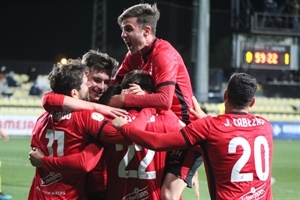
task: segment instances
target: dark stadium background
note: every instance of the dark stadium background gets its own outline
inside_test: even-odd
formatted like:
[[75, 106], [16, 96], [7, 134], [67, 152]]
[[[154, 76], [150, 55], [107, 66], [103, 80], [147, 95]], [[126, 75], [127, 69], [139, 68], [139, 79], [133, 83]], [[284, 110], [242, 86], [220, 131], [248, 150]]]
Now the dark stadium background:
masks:
[[[15, 60], [44, 61], [55, 62], [63, 56], [68, 57], [78, 57], [91, 48], [92, 25], [93, 9], [93, 0], [0, 0], [0, 60]], [[158, 24], [157, 36], [168, 40], [181, 52], [188, 65], [191, 58], [192, 18], [193, 0], [177, 0], [171, 1], [165, 0], [163, 1], [142, 1], [144, 2], [157, 2], [158, 6], [161, 11], [161, 18]], [[125, 46], [120, 37], [120, 30], [116, 20], [118, 16], [124, 9], [141, 1], [135, 0], [107, 0], [107, 52], [116, 58], [121, 61], [126, 51]], [[213, 54], [217, 52], [216, 45], [226, 38], [230, 38], [231, 34], [230, 19], [231, 12], [230, 9], [231, 0], [210, 0], [210, 15], [211, 19], [210, 28], [210, 47], [209, 51]], [[263, 10], [263, 0], [251, 0], [252, 5], [259, 11]], [[210, 67], [221, 67], [217, 65], [229, 65], [229, 60], [228, 59], [216, 63], [213, 59], [210, 63]]]

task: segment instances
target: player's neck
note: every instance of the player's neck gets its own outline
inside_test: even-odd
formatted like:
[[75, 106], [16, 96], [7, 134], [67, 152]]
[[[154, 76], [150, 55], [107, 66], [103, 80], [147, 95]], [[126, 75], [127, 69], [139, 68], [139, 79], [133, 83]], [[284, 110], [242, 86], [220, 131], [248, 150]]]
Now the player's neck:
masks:
[[139, 51], [142, 56], [146, 56], [153, 48], [156, 41], [157, 40], [156, 37], [152, 37], [148, 44], [146, 45]]
[[235, 114], [248, 114], [249, 112], [249, 108], [239, 109], [234, 108], [230, 107], [228, 109], [228, 105], [226, 108], [225, 106], [225, 113], [228, 114], [226, 113], [230, 114], [228, 113]]

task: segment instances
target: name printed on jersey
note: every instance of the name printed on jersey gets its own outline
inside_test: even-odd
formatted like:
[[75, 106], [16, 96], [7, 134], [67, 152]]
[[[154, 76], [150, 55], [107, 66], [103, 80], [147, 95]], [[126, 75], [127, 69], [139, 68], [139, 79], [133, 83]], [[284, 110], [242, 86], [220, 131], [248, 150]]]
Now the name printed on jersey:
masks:
[[63, 111], [61, 112], [55, 112], [52, 114], [54, 122], [55, 121], [64, 120], [68, 119], [67, 120], [71, 119], [72, 113], [69, 111]]
[[265, 121], [263, 119], [259, 118], [247, 119], [249, 118], [233, 118], [231, 119], [227, 118], [225, 124], [224, 122], [224, 126], [229, 127], [227, 126], [244, 127], [249, 127], [260, 126], [265, 124]]

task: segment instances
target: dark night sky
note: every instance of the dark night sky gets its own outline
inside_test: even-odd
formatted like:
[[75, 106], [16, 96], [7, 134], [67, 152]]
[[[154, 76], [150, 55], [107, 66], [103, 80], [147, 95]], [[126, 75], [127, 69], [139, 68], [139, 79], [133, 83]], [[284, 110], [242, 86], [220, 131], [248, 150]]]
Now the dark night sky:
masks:
[[[91, 48], [93, 0], [0, 0], [0, 59], [7, 59], [53, 61], [62, 56], [73, 57], [78, 57]], [[164, 38], [172, 42], [184, 51], [184, 48], [181, 44], [181, 40], [190, 40], [191, 33], [191, 24], [192, 0], [177, 1], [176, 6], [181, 7], [180, 11], [182, 16], [178, 17], [174, 16], [168, 8], [168, 1], [162, 1], [163, 3], [158, 2], [158, 6], [161, 12], [161, 18], [158, 24], [158, 29], [157, 36]], [[120, 37], [120, 30], [116, 20], [118, 16], [124, 9], [141, 1], [135, 0], [107, 0], [107, 22], [108, 26], [107, 35], [107, 44], [111, 46], [108, 50], [122, 47], [126, 48]], [[186, 30], [183, 34], [177, 29]], [[227, 10], [231, 6], [228, 0]], [[143, 1], [146, 2], [154, 2], [152, 1]], [[118, 55], [111, 55], [116, 57]]]
[[[72, 57], [79, 57], [91, 48], [93, 0], [0, 0], [0, 59], [24, 60], [57, 61], [61, 56]], [[188, 0], [182, 1], [178, 0], [170, 1], [166, 0], [164, 1], [158, 1], [158, 6], [161, 12], [161, 18], [158, 24], [157, 36], [168, 40], [182, 53], [187, 52], [191, 45], [192, 7], [193, 0]], [[115, 53], [121, 51], [122, 56], [124, 56], [126, 49], [120, 37], [121, 32], [116, 21], [119, 14], [126, 8], [141, 1], [136, 0], [107, 0], [107, 37], [108, 53], [118, 59], [123, 59]], [[230, 0], [211, 0], [211, 20], [210, 41], [213, 45], [221, 38], [231, 34], [230, 23]], [[175, 15], [174, 10], [178, 9], [180, 15]], [[256, 2], [262, 2], [262, 0], [253, 0]], [[152, 1], [143, 1], [146, 2], [154, 2]], [[173, 2], [171, 6], [169, 2]]]

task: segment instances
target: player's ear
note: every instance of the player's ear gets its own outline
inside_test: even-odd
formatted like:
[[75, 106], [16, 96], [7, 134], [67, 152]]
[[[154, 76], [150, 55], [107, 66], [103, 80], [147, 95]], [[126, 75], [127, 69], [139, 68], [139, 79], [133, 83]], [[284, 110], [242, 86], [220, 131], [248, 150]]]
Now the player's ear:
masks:
[[73, 98], [78, 98], [79, 94], [79, 93], [76, 89], [72, 89], [71, 92], [70, 96]]
[[249, 106], [250, 107], [252, 107], [255, 103], [255, 98], [253, 98], [250, 103]]
[[145, 26], [144, 29], [144, 36], [152, 35], [151, 34], [152, 29], [151, 26]]
[[226, 101], [228, 97], [228, 94], [227, 89], [224, 93], [223, 97], [224, 101]]

